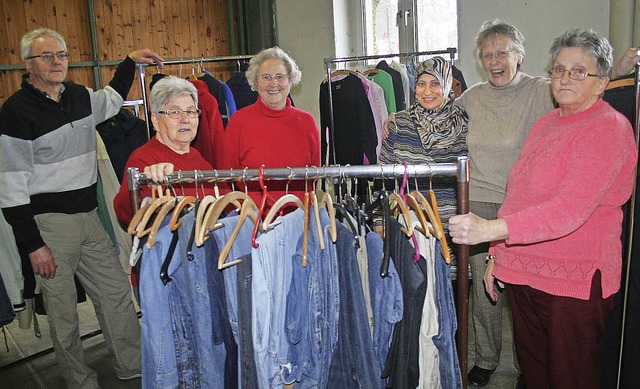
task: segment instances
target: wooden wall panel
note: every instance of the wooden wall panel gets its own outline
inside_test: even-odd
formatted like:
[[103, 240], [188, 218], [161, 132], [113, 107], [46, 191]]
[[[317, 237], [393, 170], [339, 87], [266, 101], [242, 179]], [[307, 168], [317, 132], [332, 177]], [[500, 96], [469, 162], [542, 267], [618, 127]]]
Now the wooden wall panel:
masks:
[[[120, 60], [134, 50], [146, 47], [153, 49], [165, 58], [179, 58], [229, 55], [225, 0], [116, 0], [102, 1], [94, 0], [95, 18], [99, 61]], [[88, 5], [86, 0], [0, 0], [0, 65], [22, 65], [19, 49], [19, 39], [26, 31], [45, 26], [59, 31], [66, 39], [72, 62], [88, 62], [93, 60], [92, 53]], [[0, 74], [0, 104], [19, 87], [23, 70], [2, 70]], [[94, 88], [94, 77], [92, 68], [70, 68], [68, 79]], [[230, 73], [228, 63], [205, 66], [216, 77], [226, 80]], [[178, 65], [166, 67], [165, 73], [185, 77], [191, 73], [192, 65], [183, 65], [181, 72]], [[100, 74], [105, 85], [111, 78], [116, 66], [101, 67]], [[137, 79], [128, 98], [134, 99], [142, 96]], [[153, 66], [148, 69], [150, 76], [157, 71]]]
[[188, 0], [184, 1], [156, 0], [119, 0], [110, 2], [96, 2], [96, 19], [98, 23], [98, 44], [101, 59], [119, 58], [122, 54], [141, 47], [151, 47], [161, 55], [173, 58], [224, 55], [228, 55], [228, 45], [225, 0]]

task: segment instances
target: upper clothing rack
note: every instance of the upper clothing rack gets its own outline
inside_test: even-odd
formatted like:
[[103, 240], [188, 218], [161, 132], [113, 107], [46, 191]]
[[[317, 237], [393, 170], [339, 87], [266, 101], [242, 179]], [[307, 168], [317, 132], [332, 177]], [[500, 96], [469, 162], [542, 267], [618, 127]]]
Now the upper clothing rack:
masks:
[[355, 62], [378, 59], [393, 58], [401, 57], [402, 58], [423, 56], [428, 55], [449, 54], [451, 63], [453, 66], [455, 60], [456, 48], [448, 48], [443, 50], [426, 51], [389, 54], [378, 55], [362, 56], [336, 57], [332, 57], [324, 58], [324, 62], [326, 66], [328, 86], [329, 107], [330, 106], [329, 112], [330, 130], [329, 128], [330, 140], [330, 147], [333, 152], [333, 159], [332, 163], [336, 164], [335, 157], [335, 137], [334, 128], [333, 97], [331, 85], [331, 65], [337, 63]]
[[[255, 55], [237, 55], [235, 56], [218, 56], [196, 57], [173, 59], [163, 61], [163, 65], [197, 64], [216, 62], [238, 61], [245, 60], [250, 60]], [[149, 137], [151, 133], [150, 119], [149, 115], [147, 97], [145, 78], [147, 66], [157, 66], [157, 64], [137, 64], [137, 68], [142, 96], [141, 98], [144, 108], [145, 121], [147, 126], [147, 132]]]
[[[262, 172], [262, 178], [268, 180], [295, 180], [325, 178], [330, 179], [352, 178], [356, 177], [377, 178], [386, 178], [403, 177], [405, 173], [405, 165], [388, 165], [337, 166], [281, 168], [265, 168]], [[462, 374], [465, 375], [467, 370], [468, 324], [468, 287], [469, 245], [457, 245], [458, 252], [457, 303], [457, 310], [458, 328], [456, 336], [458, 355]], [[406, 175], [412, 177], [455, 176], [457, 180], [458, 214], [465, 214], [469, 212], [469, 162], [467, 156], [460, 156], [456, 163], [441, 163], [426, 165], [406, 165]], [[256, 181], [261, 178], [259, 169], [238, 169], [228, 170], [179, 171], [165, 177], [165, 183], [170, 184], [180, 183], [199, 182]], [[140, 202], [140, 185], [152, 183], [138, 168], [128, 168], [127, 177], [132, 213], [138, 210]]]

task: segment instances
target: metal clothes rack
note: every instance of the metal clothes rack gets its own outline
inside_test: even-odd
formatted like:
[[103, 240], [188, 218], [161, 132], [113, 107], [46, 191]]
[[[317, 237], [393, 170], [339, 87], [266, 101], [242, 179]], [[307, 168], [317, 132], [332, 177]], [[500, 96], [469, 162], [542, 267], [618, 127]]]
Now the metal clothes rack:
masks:
[[[254, 55], [238, 55], [234, 56], [221, 56], [199, 57], [181, 58], [179, 59], [163, 61], [163, 65], [171, 65], [188, 64], [197, 65], [205, 63], [220, 62], [235, 61], [248, 60], [254, 57]], [[137, 64], [137, 68], [142, 96], [141, 98], [144, 108], [145, 121], [147, 126], [147, 134], [151, 133], [150, 119], [149, 116], [147, 96], [145, 79], [146, 67], [149, 66], [157, 66], [157, 64]]]
[[[383, 179], [401, 177], [405, 174], [405, 167], [401, 165], [374, 165], [352, 166], [339, 166], [283, 168], [264, 168], [262, 178], [268, 180], [297, 180], [322, 178], [333, 179], [353, 178], [357, 177], [366, 178], [378, 178]], [[465, 245], [458, 245], [458, 256], [457, 307], [458, 329], [456, 336], [458, 355], [461, 371], [464, 377], [467, 371], [468, 325], [468, 279], [469, 247]], [[469, 212], [469, 181], [470, 177], [468, 156], [461, 156], [456, 163], [442, 163], [427, 165], [407, 165], [407, 177], [457, 176], [458, 214], [465, 214]], [[238, 181], [256, 181], [260, 180], [259, 169], [238, 169], [232, 170], [184, 171], [177, 172], [165, 177], [165, 183], [170, 184], [197, 182], [202, 183]], [[152, 183], [136, 168], [129, 168], [127, 172], [127, 179], [130, 196], [131, 208], [134, 212], [138, 210], [140, 202], [140, 185]]]
[[136, 117], [139, 117], [140, 105], [145, 106], [144, 101], [141, 97], [141, 99], [131, 100], [125, 100], [123, 103], [123, 107], [133, 107], [135, 114]]
[[[634, 185], [634, 189], [629, 204], [627, 228], [626, 259], [626, 263], [622, 312], [621, 333], [616, 388], [620, 388], [622, 377], [625, 338], [627, 314], [628, 316], [629, 288], [632, 268], [631, 265], [634, 259], [632, 253], [635, 224], [635, 217], [636, 197], [638, 194], [638, 183], [636, 179]], [[640, 61], [635, 66], [635, 80], [634, 100], [635, 98], [634, 112], [635, 116], [633, 125], [637, 151], [640, 144]]]
[[336, 165], [335, 154], [335, 143], [333, 101], [331, 82], [331, 65], [337, 63], [356, 62], [370, 60], [401, 57], [402, 58], [424, 56], [428, 55], [449, 54], [451, 63], [453, 66], [455, 60], [456, 48], [449, 48], [442, 50], [428, 51], [378, 55], [364, 56], [336, 57], [329, 57], [324, 59], [327, 72], [328, 90], [330, 113], [330, 148], [333, 152], [333, 159], [332, 163]]

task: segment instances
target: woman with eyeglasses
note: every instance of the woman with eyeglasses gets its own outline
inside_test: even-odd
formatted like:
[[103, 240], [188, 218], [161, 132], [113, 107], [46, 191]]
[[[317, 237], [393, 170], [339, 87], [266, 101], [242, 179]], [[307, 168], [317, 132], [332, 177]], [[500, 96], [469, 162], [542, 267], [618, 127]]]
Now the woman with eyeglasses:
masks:
[[495, 282], [509, 284], [516, 346], [527, 384], [534, 388], [597, 388], [598, 343], [603, 333], [605, 317], [613, 305], [612, 295], [619, 289], [621, 273], [621, 250], [622, 206], [629, 198], [632, 191], [637, 156], [632, 128], [627, 119], [600, 98], [608, 83], [613, 61], [612, 48], [607, 40], [591, 31], [571, 30], [555, 39], [551, 49], [551, 90], [559, 107], [545, 115], [534, 125], [509, 176], [507, 194], [495, 220], [469, 214], [450, 218], [450, 229], [454, 242], [465, 244], [492, 242], [485, 280], [486, 291], [494, 301], [498, 299]]
[[[162, 181], [165, 175], [171, 174], [176, 170], [192, 171], [197, 170], [212, 170], [213, 168], [190, 143], [196, 137], [199, 121], [198, 94], [194, 85], [187, 81], [173, 76], [167, 76], [156, 83], [150, 94], [151, 121], [157, 134], [148, 142], [134, 151], [127, 161], [125, 171], [130, 167], [136, 167], [144, 170], [145, 176], [155, 181]], [[122, 183], [119, 191], [114, 199], [114, 206], [118, 219], [124, 223], [129, 223], [131, 216], [128, 188], [126, 178]], [[186, 195], [196, 195], [195, 184], [182, 184], [179, 189]], [[198, 193], [201, 197], [212, 189], [201, 185]], [[141, 194], [143, 198], [150, 195], [149, 188], [144, 186]], [[222, 186], [223, 192], [227, 189], [226, 184]]]
[[[258, 168], [263, 164], [268, 168], [320, 166], [320, 151], [319, 130], [312, 115], [300, 109], [293, 107], [288, 96], [292, 87], [301, 82], [301, 72], [292, 57], [279, 47], [273, 47], [263, 50], [251, 59], [247, 73], [248, 82], [252, 89], [257, 91], [259, 97], [257, 102], [238, 111], [230, 118], [225, 134], [224, 167], [233, 169]], [[275, 181], [269, 182], [268, 191], [274, 200], [286, 192], [287, 184], [289, 192], [303, 198], [305, 183], [300, 181]], [[262, 192], [257, 183], [248, 183], [250, 196], [257, 202], [262, 198]]]
[[[470, 211], [485, 218], [495, 218], [505, 195], [508, 175], [532, 126], [541, 116], [554, 108], [548, 78], [531, 76], [520, 70], [525, 56], [525, 38], [517, 28], [500, 20], [484, 22], [476, 37], [477, 58], [485, 72], [486, 80], [471, 87], [456, 100], [456, 104], [463, 108], [469, 116], [467, 142], [471, 174], [469, 187]], [[471, 302], [472, 330], [475, 336], [475, 363], [467, 376], [470, 384], [485, 386], [499, 364], [502, 344], [502, 301], [493, 302], [485, 294], [482, 281], [486, 268], [485, 262], [488, 249], [488, 243], [470, 247], [470, 266], [473, 279], [470, 292]], [[514, 364], [517, 369], [517, 359], [514, 352]], [[523, 386], [521, 375], [518, 384]]]

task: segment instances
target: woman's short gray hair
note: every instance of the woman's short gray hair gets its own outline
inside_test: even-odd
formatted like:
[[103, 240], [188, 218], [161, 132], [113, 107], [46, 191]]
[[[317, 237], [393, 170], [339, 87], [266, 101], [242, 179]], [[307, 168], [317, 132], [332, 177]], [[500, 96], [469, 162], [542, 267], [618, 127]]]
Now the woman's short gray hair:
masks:
[[482, 50], [482, 46], [490, 39], [497, 35], [502, 35], [507, 37], [512, 41], [513, 47], [512, 47], [520, 56], [523, 61], [525, 54], [525, 47], [524, 49], [525, 40], [524, 36], [516, 27], [501, 20], [497, 19], [493, 21], [485, 21], [482, 25], [476, 36], [476, 54], [478, 59], [481, 60], [483, 55]]
[[40, 37], [46, 36], [50, 36], [58, 40], [62, 45], [65, 51], [67, 50], [67, 46], [63, 36], [61, 34], [54, 30], [46, 28], [41, 28], [29, 32], [23, 35], [20, 42], [20, 52], [22, 60], [26, 60], [31, 54], [31, 48], [34, 40]]
[[168, 76], [163, 78], [156, 83], [151, 91], [150, 98], [150, 111], [156, 113], [162, 110], [166, 104], [182, 96], [191, 96], [196, 107], [198, 106], [198, 92], [194, 85], [188, 81], [178, 77], [172, 76]]
[[572, 47], [580, 48], [587, 53], [593, 56], [597, 64], [599, 77], [606, 77], [610, 76], [610, 72], [613, 65], [613, 49], [609, 41], [592, 30], [572, 29], [554, 39], [553, 43], [550, 49], [551, 58], [551, 62], [554, 63], [560, 51], [565, 48]]
[[246, 73], [248, 82], [251, 87], [254, 91], [257, 90], [257, 82], [259, 76], [258, 71], [263, 62], [269, 59], [278, 59], [282, 61], [287, 69], [290, 83], [292, 87], [298, 84], [301, 80], [302, 74], [293, 58], [286, 52], [282, 49], [276, 46], [263, 50], [251, 59], [249, 63], [249, 67]]

